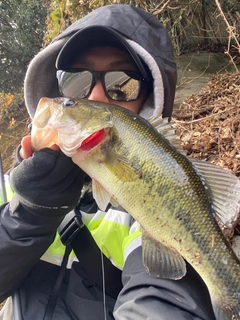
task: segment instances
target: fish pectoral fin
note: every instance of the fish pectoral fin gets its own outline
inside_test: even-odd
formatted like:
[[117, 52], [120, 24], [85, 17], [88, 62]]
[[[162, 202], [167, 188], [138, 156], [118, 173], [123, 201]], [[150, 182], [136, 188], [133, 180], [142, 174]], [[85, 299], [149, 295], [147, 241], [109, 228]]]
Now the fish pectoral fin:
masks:
[[154, 239], [143, 229], [142, 239], [143, 257], [143, 263], [145, 267], [148, 274], [152, 277], [157, 278], [170, 279], [177, 280], [182, 278], [186, 273], [186, 265], [185, 261], [179, 253], [173, 249], [168, 247], [163, 244], [158, 242]]
[[93, 179], [92, 182], [93, 197], [95, 200], [100, 210], [105, 211], [109, 203], [111, 203], [114, 207], [118, 207], [119, 206], [116, 200], [112, 198], [111, 194], [97, 181]]
[[120, 206], [118, 202], [117, 203], [117, 199], [116, 201], [113, 197], [111, 197], [110, 202], [112, 206], [116, 208]]
[[133, 181], [141, 178], [141, 171], [137, 169], [134, 165], [135, 164], [130, 163], [126, 158], [118, 156], [115, 156], [115, 157], [114, 161], [110, 161], [105, 163], [105, 164], [118, 179], [125, 182], [128, 181]]

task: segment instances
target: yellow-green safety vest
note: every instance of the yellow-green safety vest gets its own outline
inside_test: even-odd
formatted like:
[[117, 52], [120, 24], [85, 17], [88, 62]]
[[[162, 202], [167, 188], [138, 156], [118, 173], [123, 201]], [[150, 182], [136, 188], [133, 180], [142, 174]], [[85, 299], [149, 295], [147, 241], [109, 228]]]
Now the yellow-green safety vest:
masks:
[[[114, 265], [120, 269], [122, 269], [129, 254], [136, 248], [141, 245], [141, 233], [139, 224], [136, 222], [131, 226], [131, 216], [127, 213], [116, 208], [112, 208], [105, 212], [98, 210], [95, 214], [90, 214], [81, 212], [83, 222], [89, 230], [98, 246], [108, 259], [109, 258]], [[57, 233], [54, 241], [47, 251], [42, 257], [42, 260], [55, 264], [60, 265], [64, 254], [65, 248], [61, 241], [58, 233]], [[70, 268], [73, 261], [78, 260], [72, 251], [68, 263], [68, 267]]]
[[[116, 208], [110, 208], [107, 212], [99, 211], [94, 214], [89, 214], [81, 211], [83, 222], [89, 230], [98, 246], [108, 259], [109, 258], [114, 265], [120, 269], [122, 269], [128, 255], [137, 247], [141, 245], [141, 233], [139, 224], [135, 222], [131, 225], [132, 220], [130, 215], [124, 211], [119, 210]], [[41, 258], [44, 261], [58, 265], [60, 265], [65, 251], [65, 247], [61, 242], [59, 234], [56, 232], [55, 240]], [[7, 200], [10, 201], [14, 193], [10, 185], [9, 176], [4, 174], [5, 185]], [[73, 261], [78, 260], [72, 250], [69, 258], [68, 267], [70, 268]], [[2, 199], [0, 197], [0, 204], [2, 203]]]
[[[10, 201], [11, 200], [14, 193], [10, 185], [10, 180], [9, 175], [4, 175], [5, 190], [6, 192], [7, 201]], [[2, 190], [0, 188], [0, 205], [3, 204], [2, 194]]]

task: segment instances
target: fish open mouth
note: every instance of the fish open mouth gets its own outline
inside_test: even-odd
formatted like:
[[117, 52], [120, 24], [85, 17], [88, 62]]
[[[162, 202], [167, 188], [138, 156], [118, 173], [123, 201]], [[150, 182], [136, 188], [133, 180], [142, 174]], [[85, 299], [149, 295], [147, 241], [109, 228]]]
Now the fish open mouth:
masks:
[[103, 129], [101, 129], [97, 131], [92, 133], [92, 134], [82, 141], [82, 142], [79, 148], [77, 149], [80, 150], [87, 151], [92, 149], [100, 143], [104, 136], [105, 132], [105, 130]]

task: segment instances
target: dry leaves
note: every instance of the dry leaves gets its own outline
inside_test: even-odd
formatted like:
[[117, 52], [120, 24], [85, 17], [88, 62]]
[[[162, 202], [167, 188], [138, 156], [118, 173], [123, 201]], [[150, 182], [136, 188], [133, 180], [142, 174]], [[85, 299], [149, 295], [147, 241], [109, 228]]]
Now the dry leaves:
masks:
[[183, 102], [178, 110], [174, 110], [172, 122], [183, 143], [183, 147], [189, 156], [195, 158], [204, 159], [216, 164], [230, 171], [240, 177], [240, 71], [234, 73], [220, 74], [215, 76], [201, 91], [198, 95], [193, 95]]
[[[176, 130], [189, 157], [197, 158], [206, 160], [218, 165], [230, 171], [240, 178], [240, 72], [231, 73], [216, 75], [201, 91], [198, 95], [192, 95], [182, 103], [179, 109], [174, 111], [172, 122]], [[221, 228], [223, 232], [228, 239], [232, 241], [234, 235], [240, 235], [240, 223], [232, 229]]]

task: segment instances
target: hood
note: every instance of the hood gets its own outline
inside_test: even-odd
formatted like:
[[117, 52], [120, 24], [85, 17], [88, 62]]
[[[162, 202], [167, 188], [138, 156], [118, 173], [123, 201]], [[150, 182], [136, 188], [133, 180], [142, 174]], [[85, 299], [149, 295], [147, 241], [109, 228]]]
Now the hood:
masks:
[[33, 117], [39, 100], [44, 96], [52, 98], [60, 96], [56, 76], [56, 60], [62, 48], [69, 39], [77, 32], [90, 26], [104, 26], [115, 30], [125, 38], [131, 47], [137, 54], [147, 65], [152, 74], [154, 81], [154, 87], [153, 96], [148, 99], [143, 107], [141, 114], [144, 117], [156, 116], [162, 113], [164, 117], [171, 117], [173, 106], [177, 78], [176, 65], [174, 60], [173, 49], [170, 37], [161, 23], [151, 14], [133, 6], [125, 5], [111, 5], [101, 7], [92, 12], [74, 23], [52, 41], [52, 43], [38, 53], [30, 63], [26, 75], [24, 85], [25, 102], [30, 116]]

